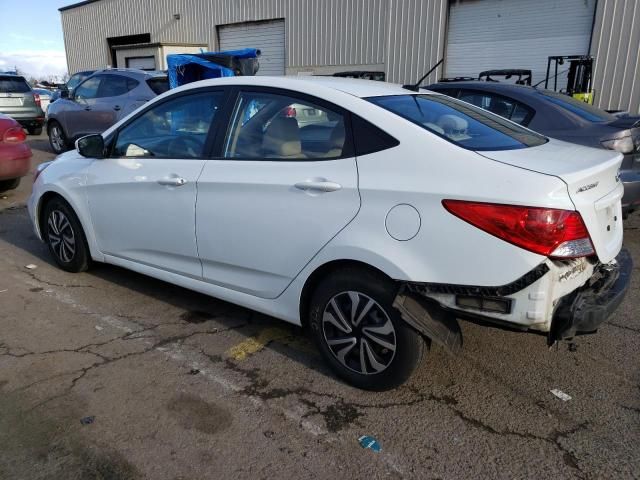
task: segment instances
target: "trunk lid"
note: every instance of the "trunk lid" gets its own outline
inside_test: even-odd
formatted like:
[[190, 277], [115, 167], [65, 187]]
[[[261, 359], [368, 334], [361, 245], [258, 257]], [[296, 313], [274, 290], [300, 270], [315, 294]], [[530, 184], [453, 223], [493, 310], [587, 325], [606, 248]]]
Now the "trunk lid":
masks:
[[615, 259], [622, 245], [623, 229], [622, 222], [621, 199], [625, 189], [617, 176], [623, 158], [622, 154], [612, 151], [586, 147], [555, 140], [551, 140], [545, 145], [517, 150], [478, 152], [484, 156], [497, 161], [529, 170], [558, 177], [567, 184], [569, 196], [577, 210], [583, 218], [600, 261], [605, 263]]

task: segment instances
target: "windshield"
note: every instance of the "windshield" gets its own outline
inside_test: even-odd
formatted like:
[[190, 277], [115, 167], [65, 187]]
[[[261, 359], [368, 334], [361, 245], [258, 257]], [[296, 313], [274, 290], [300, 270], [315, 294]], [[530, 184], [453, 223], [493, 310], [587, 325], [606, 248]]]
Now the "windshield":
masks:
[[0, 76], [0, 93], [26, 93], [32, 90], [30, 87], [24, 79], [24, 78], [17, 76]]
[[616, 120], [615, 116], [611, 115], [606, 112], [584, 102], [575, 99], [569, 96], [550, 91], [541, 91], [540, 93], [548, 100], [557, 105], [571, 112], [584, 120], [597, 123], [610, 122]]
[[394, 96], [370, 97], [369, 101], [400, 116], [461, 147], [472, 150], [502, 150], [526, 148], [546, 143], [546, 138], [498, 116], [476, 107], [443, 95], [396, 95]]

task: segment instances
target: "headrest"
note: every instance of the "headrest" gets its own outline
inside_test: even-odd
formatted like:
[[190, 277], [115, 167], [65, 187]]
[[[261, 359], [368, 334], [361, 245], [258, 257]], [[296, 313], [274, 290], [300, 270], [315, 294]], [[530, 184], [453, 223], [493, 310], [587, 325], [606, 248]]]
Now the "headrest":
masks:
[[454, 131], [459, 132], [463, 132], [467, 130], [468, 126], [468, 122], [465, 120], [457, 116], [449, 114], [446, 114], [439, 117], [437, 124], [439, 126], [447, 132], [451, 132]]
[[264, 133], [262, 145], [265, 155], [275, 157], [302, 157], [302, 152], [300, 134], [298, 124], [296, 118], [284, 117], [276, 117], [269, 125]]

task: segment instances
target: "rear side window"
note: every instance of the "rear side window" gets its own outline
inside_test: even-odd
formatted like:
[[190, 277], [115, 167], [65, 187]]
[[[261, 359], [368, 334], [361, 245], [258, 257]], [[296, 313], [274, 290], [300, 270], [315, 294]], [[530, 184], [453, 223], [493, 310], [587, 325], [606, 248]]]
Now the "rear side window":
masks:
[[356, 155], [361, 156], [385, 150], [399, 145], [399, 141], [379, 128], [352, 113], [352, 124]]
[[463, 148], [473, 150], [502, 150], [526, 148], [546, 143], [547, 139], [543, 136], [535, 133], [476, 107], [449, 97], [438, 95], [397, 95], [393, 96], [371, 97], [369, 101], [400, 116], [445, 139]]
[[127, 93], [139, 84], [136, 80], [119, 75], [112, 74], [110, 75], [104, 75], [99, 87], [97, 97], [111, 97], [123, 95]]
[[26, 93], [32, 90], [24, 78], [16, 76], [0, 76], [0, 92], [5, 93]]
[[156, 78], [148, 79], [146, 82], [149, 87], [152, 91], [158, 95], [162, 94], [169, 90], [169, 83], [167, 77]]

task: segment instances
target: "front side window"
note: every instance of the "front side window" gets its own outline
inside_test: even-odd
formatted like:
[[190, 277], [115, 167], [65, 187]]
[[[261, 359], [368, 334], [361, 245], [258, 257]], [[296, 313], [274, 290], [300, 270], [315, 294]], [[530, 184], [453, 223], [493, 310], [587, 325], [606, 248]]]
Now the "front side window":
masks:
[[93, 73], [91, 72], [79, 72], [70, 77], [66, 85], [69, 90], [74, 89], [78, 84], [84, 80]]
[[346, 140], [344, 116], [325, 107], [286, 95], [263, 93], [242, 92], [238, 98], [227, 137], [224, 144], [224, 157], [241, 159], [290, 160], [307, 160], [337, 158], [343, 155]]
[[223, 96], [221, 92], [208, 92], [181, 96], [165, 102], [151, 108], [120, 130], [111, 156], [121, 157], [185, 158], [189, 159], [202, 158], [205, 153], [205, 143], [211, 126], [216, 114], [222, 106]]
[[434, 94], [430, 95], [401, 95], [374, 97], [367, 98], [369, 101], [406, 119], [439, 136], [461, 147], [472, 150], [498, 150], [517, 149], [535, 146], [546, 143], [546, 138], [517, 125], [490, 114], [482, 109], [449, 97]]
[[97, 97], [98, 91], [100, 84], [101, 80], [101, 76], [97, 75], [88, 79], [84, 82], [78, 86], [74, 94], [75, 99], [82, 100], [92, 99]]

